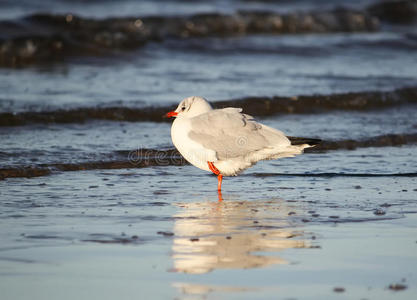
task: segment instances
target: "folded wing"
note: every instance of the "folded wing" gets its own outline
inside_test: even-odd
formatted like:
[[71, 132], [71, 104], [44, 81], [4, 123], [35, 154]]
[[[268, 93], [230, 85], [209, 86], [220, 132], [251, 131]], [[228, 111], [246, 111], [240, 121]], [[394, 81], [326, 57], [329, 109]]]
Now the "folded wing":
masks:
[[[239, 157], [246, 157], [258, 152], [262, 152], [275, 153], [281, 151], [285, 152], [286, 147], [291, 146], [290, 140], [280, 131], [256, 122], [251, 116], [241, 113], [242, 109], [238, 108], [225, 108], [211, 111], [197, 116], [191, 119], [191, 130], [188, 136], [193, 140], [201, 144], [206, 148], [215, 151], [218, 159], [223, 160]], [[264, 157], [261, 159], [268, 159], [268, 157]]]

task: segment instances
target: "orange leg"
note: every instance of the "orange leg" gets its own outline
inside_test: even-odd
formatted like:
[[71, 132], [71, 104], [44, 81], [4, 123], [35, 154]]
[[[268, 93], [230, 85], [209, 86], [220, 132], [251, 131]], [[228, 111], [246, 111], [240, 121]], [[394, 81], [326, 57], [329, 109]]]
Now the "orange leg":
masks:
[[218, 190], [218, 200], [219, 202], [223, 201], [221, 190]]
[[214, 166], [213, 162], [207, 162], [210, 170], [216, 175], [219, 175], [220, 173], [220, 171]]
[[221, 172], [216, 168], [212, 162], [207, 162], [210, 170], [216, 175], [218, 176], [218, 191], [221, 192], [221, 187], [223, 175], [219, 173]]
[[218, 176], [218, 191], [221, 191], [222, 177], [223, 177], [220, 173]]

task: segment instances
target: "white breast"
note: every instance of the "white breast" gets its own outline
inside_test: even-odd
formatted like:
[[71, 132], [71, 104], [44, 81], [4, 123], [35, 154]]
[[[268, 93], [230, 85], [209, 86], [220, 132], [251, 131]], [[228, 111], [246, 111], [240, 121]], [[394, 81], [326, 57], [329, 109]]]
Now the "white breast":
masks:
[[171, 136], [173, 143], [178, 150], [187, 161], [193, 165], [203, 170], [210, 171], [207, 162], [216, 162], [217, 158], [215, 152], [212, 150], [204, 148], [202, 145], [194, 141], [189, 138], [188, 133], [190, 132], [191, 126], [188, 118], [178, 117], [174, 120], [171, 129]]

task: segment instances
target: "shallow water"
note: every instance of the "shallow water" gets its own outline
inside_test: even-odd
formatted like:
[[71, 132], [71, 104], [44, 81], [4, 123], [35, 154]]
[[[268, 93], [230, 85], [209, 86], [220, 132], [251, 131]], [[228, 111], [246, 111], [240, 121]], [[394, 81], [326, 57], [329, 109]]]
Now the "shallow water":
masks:
[[122, 54], [117, 58], [83, 60], [79, 62], [55, 66], [37, 66], [22, 70], [14, 70], [0, 69], [2, 96], [1, 111], [47, 110], [62, 107], [87, 107], [97, 105], [141, 107], [147, 105], [174, 104], [181, 99], [190, 95], [203, 95], [211, 101], [238, 98], [248, 96], [286, 96], [381, 90], [385, 91], [406, 86], [416, 86], [417, 41], [403, 33], [384, 32], [375, 34], [354, 34], [304, 35], [276, 37], [266, 36], [246, 37], [227, 39], [200, 39], [180, 41], [176, 40], [158, 44], [152, 44], [134, 53]]
[[[161, 1], [119, 1], [116, 8], [112, 1], [59, 1], [3, 1], [0, 5], [0, 246], [0, 288], [3, 299], [127, 299], [138, 298], [168, 299], [414, 299], [417, 291], [417, 237], [417, 175], [416, 170], [417, 114], [417, 44], [415, 23], [399, 22], [377, 14], [370, 7], [375, 2], [366, 0], [346, 1]], [[186, 164], [172, 148], [169, 123], [158, 118], [167, 110], [172, 110], [182, 98], [192, 95], [206, 96], [217, 107], [240, 106], [259, 121], [283, 131], [288, 135], [323, 139], [323, 144], [295, 158], [261, 162], [238, 177], [224, 178], [222, 195], [216, 193], [216, 177]], [[280, 32], [268, 29], [268, 17], [275, 20], [317, 20], [322, 12], [335, 23], [322, 27], [286, 27]], [[117, 44], [132, 24], [148, 27], [160, 35], [132, 35], [137, 44]], [[70, 49], [57, 56], [42, 56], [49, 43], [55, 45], [54, 31]], [[20, 64], [9, 64], [10, 56], [23, 54], [35, 57]], [[342, 4], [350, 7], [345, 16], [334, 9]], [[239, 22], [246, 26], [244, 31], [232, 31]], [[376, 23], [361, 28], [359, 20]], [[14, 43], [18, 46], [12, 54], [6, 51]], [[264, 18], [258, 11], [273, 12]], [[255, 25], [244, 24], [251, 16]], [[214, 12], [220, 15], [195, 15]]]
[[[56, 293], [64, 298], [83, 297], [88, 292], [94, 298], [112, 298], [116, 292], [126, 299], [138, 293], [162, 298], [204, 296], [225, 298], [258, 295], [262, 298], [278, 297], [284, 299], [289, 297], [317, 299], [334, 295], [333, 288], [341, 286], [346, 290], [342, 295], [348, 298], [366, 297], [390, 299], [395, 293], [387, 289], [389, 284], [405, 281], [408, 289], [395, 295], [401, 299], [409, 299], [415, 292], [415, 249], [416, 177], [348, 177], [253, 176], [249, 173], [242, 177], [225, 179], [222, 203], [218, 201], [214, 191], [215, 177], [204, 175], [191, 166], [164, 168], [160, 167], [131, 171], [127, 170], [76, 172], [31, 179], [11, 179], [1, 182], [2, 207], [1, 212], [2, 243], [0, 261], [2, 272], [2, 288], [8, 298], [23, 299], [30, 295], [41, 298], [49, 293]], [[25, 282], [25, 290], [17, 288], [17, 282]]]

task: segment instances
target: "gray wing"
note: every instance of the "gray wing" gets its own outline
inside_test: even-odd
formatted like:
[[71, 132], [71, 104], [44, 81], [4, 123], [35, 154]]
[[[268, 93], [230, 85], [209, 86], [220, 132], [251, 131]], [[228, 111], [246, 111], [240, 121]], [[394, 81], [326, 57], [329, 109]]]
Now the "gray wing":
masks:
[[242, 109], [238, 108], [226, 108], [215, 110], [202, 114], [191, 119], [191, 130], [188, 136], [193, 140], [203, 145], [204, 147], [215, 151], [218, 159], [220, 160], [242, 156], [244, 156], [256, 151], [269, 148], [285, 147], [291, 144], [282, 132], [256, 122], [251, 116], [241, 113]]

